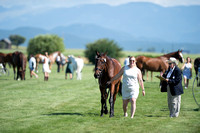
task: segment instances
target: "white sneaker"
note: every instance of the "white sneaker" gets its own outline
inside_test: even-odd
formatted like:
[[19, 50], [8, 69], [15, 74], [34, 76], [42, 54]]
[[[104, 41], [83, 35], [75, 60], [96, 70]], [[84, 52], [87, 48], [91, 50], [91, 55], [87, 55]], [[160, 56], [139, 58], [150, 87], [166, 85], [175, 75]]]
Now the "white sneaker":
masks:
[[124, 117], [127, 117], [128, 115], [128, 113], [126, 113], [125, 112]]

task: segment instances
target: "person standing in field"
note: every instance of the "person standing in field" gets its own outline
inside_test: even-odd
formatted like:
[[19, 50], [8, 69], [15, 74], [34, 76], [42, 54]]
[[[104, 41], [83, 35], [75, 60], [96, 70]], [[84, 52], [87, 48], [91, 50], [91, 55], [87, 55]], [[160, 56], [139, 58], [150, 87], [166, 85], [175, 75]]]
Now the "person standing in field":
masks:
[[51, 70], [49, 68], [49, 60], [47, 56], [44, 56], [43, 68], [44, 76], [44, 81], [48, 81], [49, 77], [49, 73], [51, 73]]
[[126, 57], [128, 58], [125, 58], [124, 62], [124, 66], [129, 65], [129, 60], [130, 56]]
[[161, 92], [167, 92], [168, 98], [168, 106], [170, 113], [170, 115], [168, 115], [172, 118], [173, 117], [178, 117], [180, 112], [181, 100], [181, 94], [183, 94], [182, 79], [182, 75], [181, 70], [177, 67], [178, 63], [176, 59], [174, 57], [170, 57], [169, 61], [168, 59], [167, 61], [169, 65], [169, 67], [167, 71], [163, 74], [164, 79], [161, 84]]
[[144, 97], [145, 95], [145, 91], [143, 83], [142, 76], [140, 69], [136, 67], [136, 61], [135, 57], [131, 56], [130, 58], [129, 56], [129, 65], [125, 65], [116, 76], [115, 76], [109, 81], [106, 83], [109, 84], [113, 82], [113, 81], [118, 79], [119, 78], [123, 75], [122, 92], [123, 106], [124, 116], [127, 117], [128, 115], [127, 111], [128, 107], [128, 103], [131, 102], [131, 118], [133, 118], [136, 110], [136, 101], [138, 97], [139, 93], [139, 83], [142, 89], [142, 93]]
[[74, 71], [73, 66], [72, 59], [69, 55], [68, 57], [67, 64], [65, 75], [65, 79], [67, 79], [67, 75], [69, 72], [70, 79], [73, 79], [73, 73]]
[[192, 69], [191, 58], [189, 57], [186, 58], [186, 63], [184, 64], [182, 68], [183, 72], [183, 76], [184, 80], [185, 89], [187, 89], [189, 84], [189, 79], [193, 78], [192, 77]]
[[62, 64], [61, 60], [62, 62], [61, 53], [59, 52], [56, 58], [57, 70], [58, 74], [60, 72], [61, 62]]
[[31, 79], [33, 74], [37, 79], [38, 77], [38, 75], [34, 72], [36, 67], [36, 60], [32, 54], [30, 55], [29, 66], [30, 71], [30, 75]]

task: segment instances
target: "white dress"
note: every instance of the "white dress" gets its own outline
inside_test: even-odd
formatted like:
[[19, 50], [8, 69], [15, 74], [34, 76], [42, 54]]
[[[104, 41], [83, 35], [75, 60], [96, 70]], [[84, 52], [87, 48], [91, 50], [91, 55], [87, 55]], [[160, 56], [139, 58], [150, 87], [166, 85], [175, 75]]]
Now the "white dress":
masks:
[[191, 63], [186, 63], [183, 71], [183, 77], [186, 77], [187, 79], [191, 79], [191, 67], [192, 67]]
[[43, 65], [43, 72], [47, 72], [50, 73], [51, 71], [49, 68], [49, 63], [48, 65], [49, 61], [47, 57], [44, 57], [45, 63]]
[[129, 66], [125, 66], [124, 69], [123, 77], [122, 92], [122, 97], [124, 100], [133, 98], [137, 99], [137, 98], [139, 94], [139, 85], [137, 76], [138, 74], [138, 68], [136, 67], [130, 68]]

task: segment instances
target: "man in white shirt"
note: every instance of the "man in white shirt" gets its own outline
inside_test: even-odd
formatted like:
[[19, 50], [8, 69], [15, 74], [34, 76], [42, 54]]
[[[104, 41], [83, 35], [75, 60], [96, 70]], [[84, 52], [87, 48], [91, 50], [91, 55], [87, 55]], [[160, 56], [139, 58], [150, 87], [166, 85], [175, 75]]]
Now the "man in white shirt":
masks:
[[38, 78], [38, 75], [34, 72], [36, 67], [36, 61], [33, 55], [30, 55], [29, 65], [30, 73], [30, 75], [31, 79], [33, 74], [36, 78]]

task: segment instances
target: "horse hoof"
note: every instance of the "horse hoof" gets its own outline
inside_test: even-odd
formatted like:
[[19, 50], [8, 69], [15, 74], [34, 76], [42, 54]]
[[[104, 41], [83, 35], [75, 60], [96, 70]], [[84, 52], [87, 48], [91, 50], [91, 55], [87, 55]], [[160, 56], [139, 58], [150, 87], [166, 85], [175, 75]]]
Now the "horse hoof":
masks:
[[108, 114], [108, 110], [105, 110], [104, 113], [107, 114]]
[[111, 118], [115, 116], [113, 115], [108, 116]]

